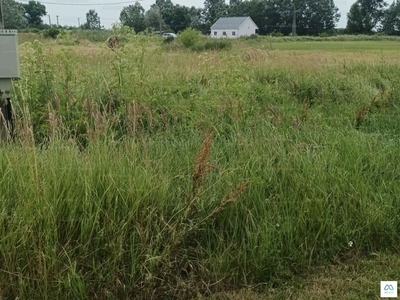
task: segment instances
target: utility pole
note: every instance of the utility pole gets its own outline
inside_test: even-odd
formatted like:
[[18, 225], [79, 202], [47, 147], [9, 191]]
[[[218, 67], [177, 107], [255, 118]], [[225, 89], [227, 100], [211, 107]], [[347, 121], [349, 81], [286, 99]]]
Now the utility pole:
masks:
[[78, 16], [78, 27], [80, 27], [80, 18]]
[[49, 20], [49, 24], [51, 27], [51, 17], [52, 16], [48, 15]]
[[57, 28], [59, 25], [59, 16], [57, 14], [56, 19], [57, 17]]
[[4, 21], [3, 14], [3, 10], [2, 6], [3, 0], [0, 0], [0, 29], [4, 29]]

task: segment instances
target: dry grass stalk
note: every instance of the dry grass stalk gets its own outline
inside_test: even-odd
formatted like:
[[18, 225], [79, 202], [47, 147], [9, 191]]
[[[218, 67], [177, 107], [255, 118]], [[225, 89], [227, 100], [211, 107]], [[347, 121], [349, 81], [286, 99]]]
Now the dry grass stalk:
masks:
[[301, 126], [301, 122], [298, 116], [294, 116], [296, 117], [293, 117], [292, 122], [293, 122], [293, 126], [294, 126], [296, 130], [299, 130]]
[[55, 136], [58, 125], [58, 121], [56, 115], [56, 113], [52, 106], [50, 102], [48, 102], [49, 117], [50, 137], [52, 140]]
[[185, 212], [185, 216], [187, 217], [194, 207], [194, 203], [196, 199], [198, 192], [199, 187], [202, 181], [206, 175], [210, 172], [212, 168], [210, 166], [207, 162], [209, 157], [211, 153], [212, 134], [208, 134], [204, 140], [202, 144], [201, 148], [198, 154], [196, 155], [194, 163], [194, 171], [192, 177], [192, 192], [188, 202], [187, 208]]
[[131, 103], [130, 105], [127, 101], [125, 104], [125, 111], [126, 119], [125, 126], [127, 127], [127, 131], [130, 136], [133, 136], [134, 130], [134, 128], [132, 118], [132, 112]]
[[263, 52], [257, 49], [251, 48], [242, 55], [242, 57], [243, 61], [248, 62], [254, 62], [256, 63], [265, 61], [265, 56]]
[[310, 100], [306, 99], [303, 103], [302, 108], [302, 118], [301, 118], [303, 122], [307, 120], [308, 116], [308, 112], [310, 107], [311, 107], [311, 103]]
[[212, 136], [210, 133], [204, 140], [200, 151], [197, 155], [195, 159], [195, 163], [193, 177], [192, 176], [193, 184], [195, 184], [199, 181], [204, 178], [205, 174], [206, 176], [210, 170], [208, 166], [207, 165], [207, 161], [211, 153]]
[[133, 100], [132, 104], [128, 103], [126, 103], [126, 108], [125, 106], [126, 113], [126, 124], [128, 132], [131, 136], [133, 136], [137, 133], [137, 129], [139, 124], [139, 122], [142, 116], [142, 109], [140, 105], [140, 104]]
[[73, 104], [75, 103], [75, 100], [72, 94], [68, 88], [65, 88], [65, 92], [67, 93], [69, 101], [68, 103], [70, 107], [74, 105]]
[[365, 117], [369, 113], [369, 109], [365, 104], [364, 106], [360, 108], [357, 114], [356, 119], [356, 128], [359, 128], [362, 124], [363, 121]]
[[274, 127], [278, 127], [282, 121], [283, 119], [283, 115], [281, 111], [277, 108], [273, 108], [269, 106], [266, 108], [271, 112], [273, 120], [273, 123]]
[[145, 110], [148, 117], [148, 124], [151, 129], [153, 122], [153, 115], [151, 107], [148, 105], [144, 105], [143, 108]]
[[204, 73], [201, 78], [200, 83], [201, 85], [206, 86], [208, 85], [208, 80], [204, 75]]
[[[92, 100], [88, 99], [86, 99], [84, 103], [85, 107], [86, 105], [87, 115], [88, 119], [90, 120], [91, 116], [92, 118], [94, 107], [93, 109], [94, 104]], [[87, 127], [87, 135], [89, 139], [94, 139], [95, 131], [93, 127], [92, 128], [91, 123], [89, 120]]]
[[249, 181], [247, 181], [240, 183], [229, 195], [229, 196], [223, 198], [218, 207], [215, 208], [203, 221], [209, 220], [211, 218], [226, 208], [228, 204], [236, 202], [240, 194], [248, 187]]
[[26, 106], [24, 106], [23, 109], [22, 127], [21, 134], [22, 142], [25, 144], [29, 145], [29, 144], [33, 145], [35, 144], [33, 131], [32, 126], [31, 118], [29, 108]]
[[166, 128], [168, 128], [168, 120], [166, 112], [164, 108], [161, 108], [160, 111], [160, 115], [163, 121], [165, 129]]
[[8, 129], [7, 122], [0, 108], [0, 144], [3, 140], [4, 139], [8, 141], [10, 138], [10, 133]]
[[56, 92], [55, 95], [55, 109], [58, 110], [60, 109], [61, 105], [61, 101], [58, 95], [57, 94]]
[[134, 133], [135, 133], [138, 127], [139, 120], [141, 119], [142, 115], [142, 110], [140, 104], [135, 101], [134, 103], [133, 110], [133, 127]]

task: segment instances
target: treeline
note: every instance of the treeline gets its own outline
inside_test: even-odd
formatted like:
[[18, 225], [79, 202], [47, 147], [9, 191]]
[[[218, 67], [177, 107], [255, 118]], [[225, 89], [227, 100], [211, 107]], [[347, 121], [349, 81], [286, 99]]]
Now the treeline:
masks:
[[[190, 27], [207, 33], [213, 23], [221, 17], [242, 16], [250, 16], [259, 27], [259, 34], [294, 35], [318, 35], [324, 33], [328, 34], [337, 32], [351, 34], [371, 34], [380, 32], [391, 35], [400, 35], [400, 0], [389, 6], [384, 0], [357, 0], [351, 7], [347, 15], [348, 20], [346, 28], [338, 31], [335, 27], [341, 16], [338, 8], [332, 0], [232, 0], [227, 5], [224, 0], [204, 0], [204, 8], [189, 7], [182, 5], [176, 4], [170, 0], [156, 0], [147, 12], [139, 2], [124, 7], [120, 13], [120, 22], [124, 25], [131, 27], [138, 33], [149, 29], [154, 30], [178, 32]], [[3, 8], [5, 17], [5, 28], [42, 28], [46, 27], [42, 19], [47, 14], [45, 6], [38, 1], [31, 1], [27, 4], [20, 3], [13, 0], [4, 0]], [[100, 18], [95, 10], [90, 10], [86, 15], [86, 22], [79, 26], [85, 29], [102, 29]]]
[[[23, 29], [27, 28], [46, 29], [52, 25], [44, 24], [43, 17], [47, 15], [46, 7], [39, 1], [32, 1], [32, 0], [27, 3], [20, 3], [14, 0], [3, 0], [3, 5], [4, 25], [5, 29]], [[100, 18], [94, 10], [90, 10], [86, 15], [86, 22], [79, 26], [84, 29], [102, 29], [100, 22]], [[61, 28], [62, 26], [56, 26]]]
[[[138, 2], [123, 8], [120, 17], [122, 24], [132, 27], [138, 32], [150, 27], [156, 30], [169, 30], [177, 32], [189, 27], [197, 29], [205, 33], [209, 31], [211, 26], [221, 17], [246, 16], [250, 16], [259, 27], [259, 34], [267, 34], [276, 33], [287, 35], [293, 32], [300, 35], [315, 35], [325, 32], [327, 33], [335, 31], [335, 24], [339, 21], [340, 16], [333, 0], [294, 0], [252, 0], [248, 1], [232, 0], [227, 5], [224, 0], [204, 0], [204, 8], [188, 7], [173, 3], [171, 0], [156, 0], [149, 10], [145, 11], [141, 4]], [[296, 26], [292, 26], [294, 18]]]

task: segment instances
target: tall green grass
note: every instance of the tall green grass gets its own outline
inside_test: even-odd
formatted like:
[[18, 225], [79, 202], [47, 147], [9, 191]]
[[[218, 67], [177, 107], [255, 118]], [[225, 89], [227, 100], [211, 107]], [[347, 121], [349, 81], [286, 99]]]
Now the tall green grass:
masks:
[[280, 278], [301, 272], [305, 267], [339, 258], [386, 250], [397, 252], [399, 248], [399, 169], [398, 110], [400, 95], [396, 88], [399, 77], [399, 64], [381, 60], [374, 63], [339, 61], [333, 57], [315, 65], [315, 56], [301, 62], [297, 56], [249, 49], [203, 52], [161, 51], [160, 44], [139, 36], [121, 49], [66, 47], [47, 48], [39, 43], [25, 44], [21, 49], [23, 78], [14, 86], [17, 117], [17, 136], [15, 144], [0, 147], [0, 237], [0, 296], [9, 299], [97, 299], [180, 299]]

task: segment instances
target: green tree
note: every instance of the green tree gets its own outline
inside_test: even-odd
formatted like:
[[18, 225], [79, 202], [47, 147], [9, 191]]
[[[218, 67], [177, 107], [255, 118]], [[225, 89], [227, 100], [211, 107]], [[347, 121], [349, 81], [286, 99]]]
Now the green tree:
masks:
[[86, 23], [81, 26], [85, 29], [101, 29], [101, 27], [100, 18], [95, 10], [89, 10], [87, 14], [86, 15]]
[[163, 17], [172, 11], [174, 5], [171, 0], [156, 0], [154, 5], [152, 5], [152, 7], [155, 6], [161, 9], [160, 10], [160, 11]]
[[204, 5], [204, 20], [208, 27], [211, 27], [220, 17], [224, 17], [228, 16], [229, 6], [225, 4], [225, 0], [205, 0]]
[[347, 33], [353, 34], [358, 33], [368, 33], [371, 31], [369, 30], [365, 31], [362, 12], [360, 3], [356, 2], [351, 7], [348, 14], [347, 15], [347, 24], [346, 29]]
[[3, 5], [4, 25], [5, 29], [19, 29], [24, 28], [28, 25], [26, 18], [24, 17], [25, 13], [25, 10], [22, 4], [17, 2], [13, 0], [3, 0]]
[[194, 7], [188, 7], [181, 5], [177, 4], [173, 4], [172, 0], [156, 0], [154, 7], [159, 8], [161, 13], [162, 18], [168, 28], [175, 32], [178, 32], [190, 27], [195, 28], [200, 30], [201, 24], [201, 14], [202, 10]]
[[159, 30], [161, 31], [166, 29], [166, 25], [162, 17], [160, 8], [156, 6], [152, 6], [145, 14], [145, 22], [146, 26], [150, 28], [154, 28], [155, 30]]
[[[274, 25], [277, 24], [279, 18], [274, 18], [274, 15], [277, 15], [276, 11], [269, 8], [270, 1], [250, 0], [252, 1], [231, 1], [228, 12], [228, 16], [232, 17], [239, 16], [250, 16], [259, 28], [259, 34], [265, 34], [274, 30], [271, 28], [276, 26]], [[273, 24], [271, 27], [271, 23]]]
[[298, 13], [296, 26], [297, 34], [304, 35], [315, 35], [320, 33], [325, 32], [333, 31], [337, 22], [339, 21], [340, 17], [339, 9], [335, 5], [334, 0], [325, 0], [313, 1], [307, 0], [309, 1], [303, 1], [299, 3], [301, 8]]
[[383, 26], [383, 30], [386, 34], [391, 35], [400, 35], [400, 1], [397, 1], [397, 3], [393, 3], [385, 12], [384, 17], [382, 22]]
[[145, 30], [146, 28], [145, 19], [145, 15], [144, 17], [145, 10], [139, 2], [137, 2], [133, 5], [130, 5], [126, 7], [124, 7], [120, 14], [120, 19], [121, 23], [125, 26], [128, 26], [134, 29], [135, 32], [140, 32]]
[[[186, 20], [190, 20], [190, 14], [189, 16], [186, 6], [174, 5], [171, 0], [156, 0], [154, 5], [152, 5], [152, 8], [159, 9], [163, 22], [165, 22], [166, 27], [171, 29], [172, 31], [176, 32], [186, 27]], [[187, 14], [187, 15], [183, 16], [182, 13]]]
[[[236, 2], [229, 7], [229, 16], [250, 16], [259, 28], [259, 34], [266, 34], [276, 32], [280, 32], [287, 35], [291, 33], [294, 27], [297, 34], [304, 35], [314, 35], [323, 32], [328, 32], [333, 30], [340, 17], [338, 9], [335, 5], [333, 0], [321, 0], [317, 1], [313, 0], [249, 0], [251, 1]], [[294, 21], [294, 11], [296, 19]], [[296, 23], [296, 26], [291, 26]]]
[[46, 15], [47, 14], [46, 9], [46, 7], [38, 1], [30, 1], [26, 4], [22, 4], [25, 10], [25, 17], [27, 21], [29, 26], [35, 27], [43, 25], [43, 22], [42, 17]]
[[351, 7], [349, 12], [347, 15], [347, 32], [354, 34], [356, 33], [361, 34], [371, 34], [375, 30], [379, 30], [379, 25], [384, 17], [384, 11], [387, 4], [384, 0], [357, 0]]
[[189, 27], [197, 29], [202, 31], [206, 31], [210, 28], [205, 29], [202, 14], [204, 9], [193, 7], [187, 7], [183, 5], [175, 4], [170, 0], [156, 0], [154, 5], [150, 7], [155, 10], [159, 8], [161, 16], [163, 27], [170, 29], [175, 32], [182, 31]]
[[189, 27], [197, 29], [203, 32], [204, 24], [202, 17], [202, 12], [204, 11], [200, 8], [197, 8], [193, 6], [189, 8], [190, 22], [190, 23]]

